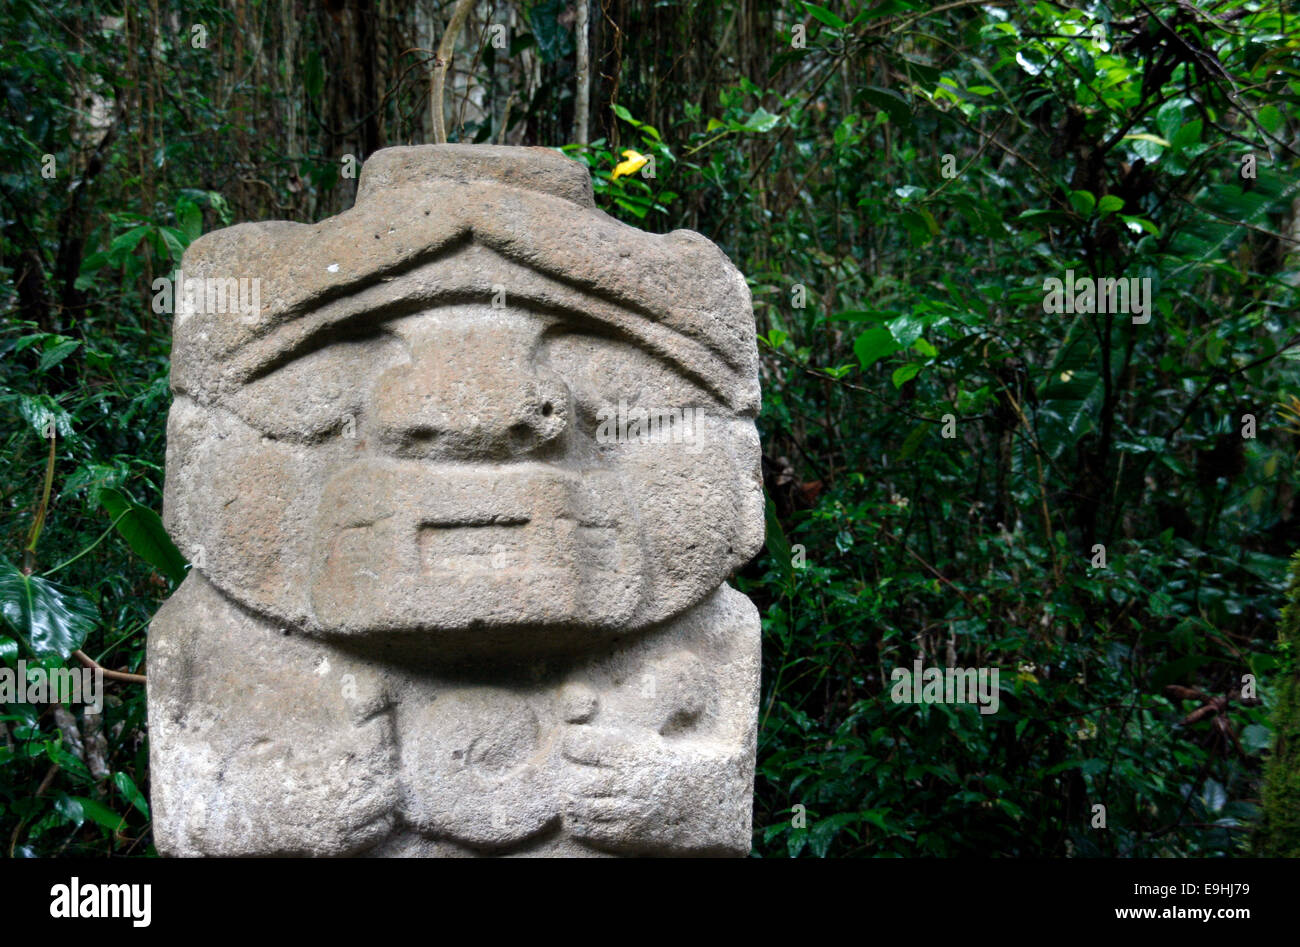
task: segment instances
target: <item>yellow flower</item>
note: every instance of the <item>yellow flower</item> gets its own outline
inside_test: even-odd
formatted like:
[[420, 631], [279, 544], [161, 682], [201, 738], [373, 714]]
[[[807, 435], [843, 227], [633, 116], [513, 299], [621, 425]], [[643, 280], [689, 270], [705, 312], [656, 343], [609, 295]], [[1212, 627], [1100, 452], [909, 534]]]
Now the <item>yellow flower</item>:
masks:
[[611, 176], [611, 180], [615, 180], [621, 176], [631, 176], [648, 163], [649, 158], [633, 150], [629, 149], [622, 152], [622, 156], [627, 159], [617, 164]]

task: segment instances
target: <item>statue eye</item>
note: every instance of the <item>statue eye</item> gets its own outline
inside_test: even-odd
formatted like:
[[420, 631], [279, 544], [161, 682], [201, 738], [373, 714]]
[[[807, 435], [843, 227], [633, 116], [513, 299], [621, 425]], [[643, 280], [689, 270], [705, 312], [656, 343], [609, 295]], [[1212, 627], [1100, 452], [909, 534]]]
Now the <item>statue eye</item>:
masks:
[[397, 340], [383, 332], [373, 332], [367, 337], [334, 340], [293, 358], [243, 386], [231, 400], [232, 409], [251, 426], [276, 439], [312, 442], [355, 429], [359, 424], [370, 384], [386, 366], [404, 355], [404, 348]]
[[543, 342], [541, 356], [553, 371], [562, 377], [572, 392], [576, 417], [580, 428], [594, 431], [598, 413], [605, 408], [617, 408], [621, 403], [661, 410], [676, 410], [715, 402], [710, 394], [683, 374], [674, 364], [628, 342], [587, 332], [563, 331], [548, 336]]

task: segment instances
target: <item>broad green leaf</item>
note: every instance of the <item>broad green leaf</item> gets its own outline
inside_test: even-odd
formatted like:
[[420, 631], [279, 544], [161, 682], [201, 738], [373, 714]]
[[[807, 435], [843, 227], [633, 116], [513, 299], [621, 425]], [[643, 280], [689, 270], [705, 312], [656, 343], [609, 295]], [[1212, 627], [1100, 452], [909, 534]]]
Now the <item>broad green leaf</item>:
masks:
[[79, 340], [70, 339], [61, 342], [45, 350], [42, 354], [38, 366], [38, 370], [44, 372], [56, 365], [68, 356], [81, 344]]
[[911, 346], [924, 332], [924, 324], [921, 319], [911, 314], [899, 316], [888, 323], [889, 330], [900, 349]]
[[46, 426], [52, 421], [59, 437], [70, 437], [73, 433], [70, 415], [50, 395], [20, 395], [19, 400], [19, 414], [28, 421], [39, 437], [45, 438]]
[[1069, 196], [1069, 200], [1076, 212], [1085, 217], [1091, 216], [1093, 211], [1096, 206], [1096, 199], [1090, 191], [1084, 190], [1073, 190]]
[[57, 656], [65, 660], [83, 644], [98, 617], [95, 606], [78, 594], [42, 577], [25, 575], [13, 564], [0, 557], [0, 611], [9, 625], [37, 656]]
[[1099, 216], [1104, 216], [1110, 213], [1118, 211], [1122, 209], [1124, 205], [1124, 200], [1116, 195], [1107, 194], [1102, 196], [1097, 204], [1097, 211]]
[[883, 327], [874, 327], [860, 334], [855, 341], [854, 350], [863, 368], [867, 368], [880, 359], [898, 350], [900, 347], [894, 337], [889, 330]]
[[98, 801], [78, 796], [69, 797], [80, 805], [85, 817], [105, 828], [115, 832], [122, 828], [125, 823], [125, 817], [118, 815]]
[[168, 255], [174, 262], [179, 263], [185, 250], [186, 243], [183, 233], [175, 228], [164, 226], [160, 226], [157, 232]]
[[1164, 140], [1158, 143], [1167, 144], [1167, 140], [1172, 140], [1178, 129], [1182, 125], [1184, 111], [1193, 104], [1189, 99], [1181, 96], [1170, 100], [1161, 105], [1156, 114], [1156, 126]]
[[1200, 141], [1203, 124], [1202, 120], [1198, 118], [1181, 125], [1176, 132], [1170, 146], [1175, 149], [1184, 149], [1196, 144]]
[[755, 112], [751, 114], [745, 122], [743, 128], [748, 131], [763, 133], [770, 131], [780, 122], [780, 116], [767, 112], [761, 105]]
[[148, 225], [140, 225], [116, 237], [110, 245], [109, 254], [115, 264], [119, 264], [123, 258], [131, 253], [151, 229]]
[[901, 388], [903, 384], [912, 379], [919, 373], [922, 367], [920, 363], [911, 362], [903, 365], [898, 368], [892, 373], [891, 380], [895, 388]]
[[187, 562], [167, 534], [158, 515], [148, 508], [133, 502], [116, 489], [106, 488], [99, 491], [99, 502], [116, 523], [116, 528], [135, 553], [177, 584], [185, 578]]
[[1263, 128], [1270, 134], [1275, 134], [1281, 128], [1283, 121], [1283, 117], [1281, 112], [1275, 105], [1266, 105], [1260, 109], [1256, 115], [1256, 119]]

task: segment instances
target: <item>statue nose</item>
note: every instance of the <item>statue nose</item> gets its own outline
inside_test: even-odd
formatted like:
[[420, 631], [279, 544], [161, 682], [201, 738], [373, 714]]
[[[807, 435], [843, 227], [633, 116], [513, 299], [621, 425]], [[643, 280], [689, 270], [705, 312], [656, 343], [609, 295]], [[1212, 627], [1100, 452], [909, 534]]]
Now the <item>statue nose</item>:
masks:
[[452, 336], [445, 332], [412, 343], [410, 361], [387, 369], [377, 380], [372, 401], [380, 443], [389, 451], [403, 456], [472, 460], [500, 460], [541, 453], [554, 446], [568, 427], [570, 394], [564, 381], [544, 366], [530, 364], [531, 345], [513, 334], [485, 330]]

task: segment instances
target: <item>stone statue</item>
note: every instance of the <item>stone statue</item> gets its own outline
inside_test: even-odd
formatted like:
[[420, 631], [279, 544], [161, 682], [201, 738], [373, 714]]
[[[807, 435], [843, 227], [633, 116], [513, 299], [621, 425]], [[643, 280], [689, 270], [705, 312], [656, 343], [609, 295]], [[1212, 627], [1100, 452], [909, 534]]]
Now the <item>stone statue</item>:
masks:
[[354, 209], [316, 224], [248, 223], [203, 236], [185, 253], [175, 318], [164, 510], [166, 525], [194, 568], [151, 623], [148, 660], [151, 768], [156, 846], [165, 855], [745, 854], [749, 851], [760, 659], [759, 614], [725, 579], [763, 544], [755, 328], [747, 283], [714, 244], [695, 233], [645, 234], [596, 210], [587, 169], [548, 149], [443, 145], [383, 149], [365, 163]]

